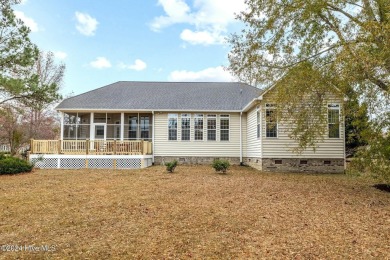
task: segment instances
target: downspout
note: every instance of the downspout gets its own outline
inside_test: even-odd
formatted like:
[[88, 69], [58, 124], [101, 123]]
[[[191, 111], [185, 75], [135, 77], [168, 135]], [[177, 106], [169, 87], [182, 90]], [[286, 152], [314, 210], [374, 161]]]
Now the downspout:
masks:
[[[241, 109], [240, 116], [240, 166], [243, 166], [243, 155], [242, 138], [242, 111]], [[242, 100], [242, 96], [243, 90], [244, 89], [240, 88], [240, 108], [243, 109]]]
[[343, 102], [344, 100], [342, 107], [340, 107], [340, 112], [342, 112], [343, 124], [342, 124], [344, 129], [343, 134], [344, 132], [343, 139], [343, 150], [344, 168], [344, 173], [346, 173], [347, 167], [346, 150], [346, 131], [345, 114], [345, 108], [344, 110], [345, 104], [348, 100], [349, 102], [349, 98], [348, 97], [344, 97]]
[[260, 103], [259, 107], [260, 111], [260, 148], [261, 164], [261, 170], [263, 170], [263, 163], [264, 165], [263, 158], [264, 158], [263, 151], [263, 112], [262, 105], [264, 104]]
[[242, 139], [242, 110], [240, 113], [240, 165], [243, 165], [243, 154]]
[[155, 160], [154, 156], [155, 148], [155, 120], [154, 111], [152, 111], [152, 164], [154, 165]]
[[[347, 168], [346, 151], [346, 134], [345, 119], [345, 115], [343, 110], [343, 124], [342, 124], [344, 129], [343, 134], [344, 132], [343, 137], [343, 151], [344, 167], [344, 173], [346, 173]], [[343, 107], [344, 109], [344, 106]]]

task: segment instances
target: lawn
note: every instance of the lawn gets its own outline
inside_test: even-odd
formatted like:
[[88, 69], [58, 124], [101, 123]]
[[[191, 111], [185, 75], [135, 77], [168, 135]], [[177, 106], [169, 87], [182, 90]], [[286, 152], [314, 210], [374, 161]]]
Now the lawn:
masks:
[[[105, 170], [36, 170], [32, 173], [12, 176], [0, 176], [0, 258], [71, 258], [108, 259], [145, 258], [166, 259], [187, 258], [204, 259], [271, 258], [314, 259], [390, 259], [390, 193], [375, 189], [370, 180], [342, 175], [263, 173], [247, 167], [232, 167], [226, 175], [215, 173], [210, 166], [179, 166], [173, 174], [168, 174], [161, 165], [140, 170], [109, 171]], [[18, 248], [19, 252], [6, 252]], [[23, 246], [13, 248], [7, 245]]]

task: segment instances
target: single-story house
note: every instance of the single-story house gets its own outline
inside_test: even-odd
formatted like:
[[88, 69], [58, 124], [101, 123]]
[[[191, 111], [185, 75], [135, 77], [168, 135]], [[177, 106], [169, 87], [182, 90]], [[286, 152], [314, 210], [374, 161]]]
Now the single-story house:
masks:
[[299, 154], [293, 152], [292, 147], [297, 143], [284, 131], [287, 126], [273, 117], [276, 107], [271, 98], [272, 89], [264, 91], [244, 83], [227, 82], [145, 82], [121, 81], [64, 100], [55, 109], [61, 113], [61, 140], [32, 140], [30, 159], [36, 162], [39, 167], [54, 168], [135, 168], [146, 167], [152, 164], [159, 164], [176, 159], [180, 163], [201, 164], [210, 163], [216, 158], [227, 159], [234, 164], [246, 164], [264, 171], [298, 171], [343, 172], [345, 164], [344, 122], [341, 111], [343, 104], [343, 97], [334, 93], [329, 93], [328, 110], [329, 120], [325, 137], [318, 144], [317, 149], [307, 149]]

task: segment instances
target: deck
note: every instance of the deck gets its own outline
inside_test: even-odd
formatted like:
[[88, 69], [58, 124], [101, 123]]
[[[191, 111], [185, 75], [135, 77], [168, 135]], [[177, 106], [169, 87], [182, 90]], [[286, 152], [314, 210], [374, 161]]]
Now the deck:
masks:
[[104, 140], [31, 140], [30, 146], [29, 159], [38, 168], [78, 169], [82, 168], [103, 169], [135, 169], [144, 168], [152, 165], [153, 161], [152, 148], [152, 142], [142, 140], [130, 141]]
[[152, 142], [142, 140], [130, 141], [104, 140], [31, 140], [30, 147], [30, 154], [52, 154], [75, 155], [152, 155]]

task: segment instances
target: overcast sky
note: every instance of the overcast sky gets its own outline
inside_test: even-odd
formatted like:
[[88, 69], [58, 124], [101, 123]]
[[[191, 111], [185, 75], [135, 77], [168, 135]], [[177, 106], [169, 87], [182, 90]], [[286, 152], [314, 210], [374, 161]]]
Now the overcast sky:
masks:
[[225, 39], [230, 33], [239, 31], [242, 25], [234, 19], [234, 14], [244, 9], [244, 0], [141, 0], [112, 0], [108, 1], [76, 0], [57, 1], [49, 0], [24, 0], [22, 4], [14, 6], [15, 14], [31, 28], [30, 38], [41, 50], [54, 52], [57, 60], [65, 63], [67, 67], [64, 85], [61, 92], [65, 95], [70, 93], [79, 94], [120, 80], [135, 81], [229, 81], [234, 80], [222, 67], [228, 65], [227, 55], [230, 49]]

